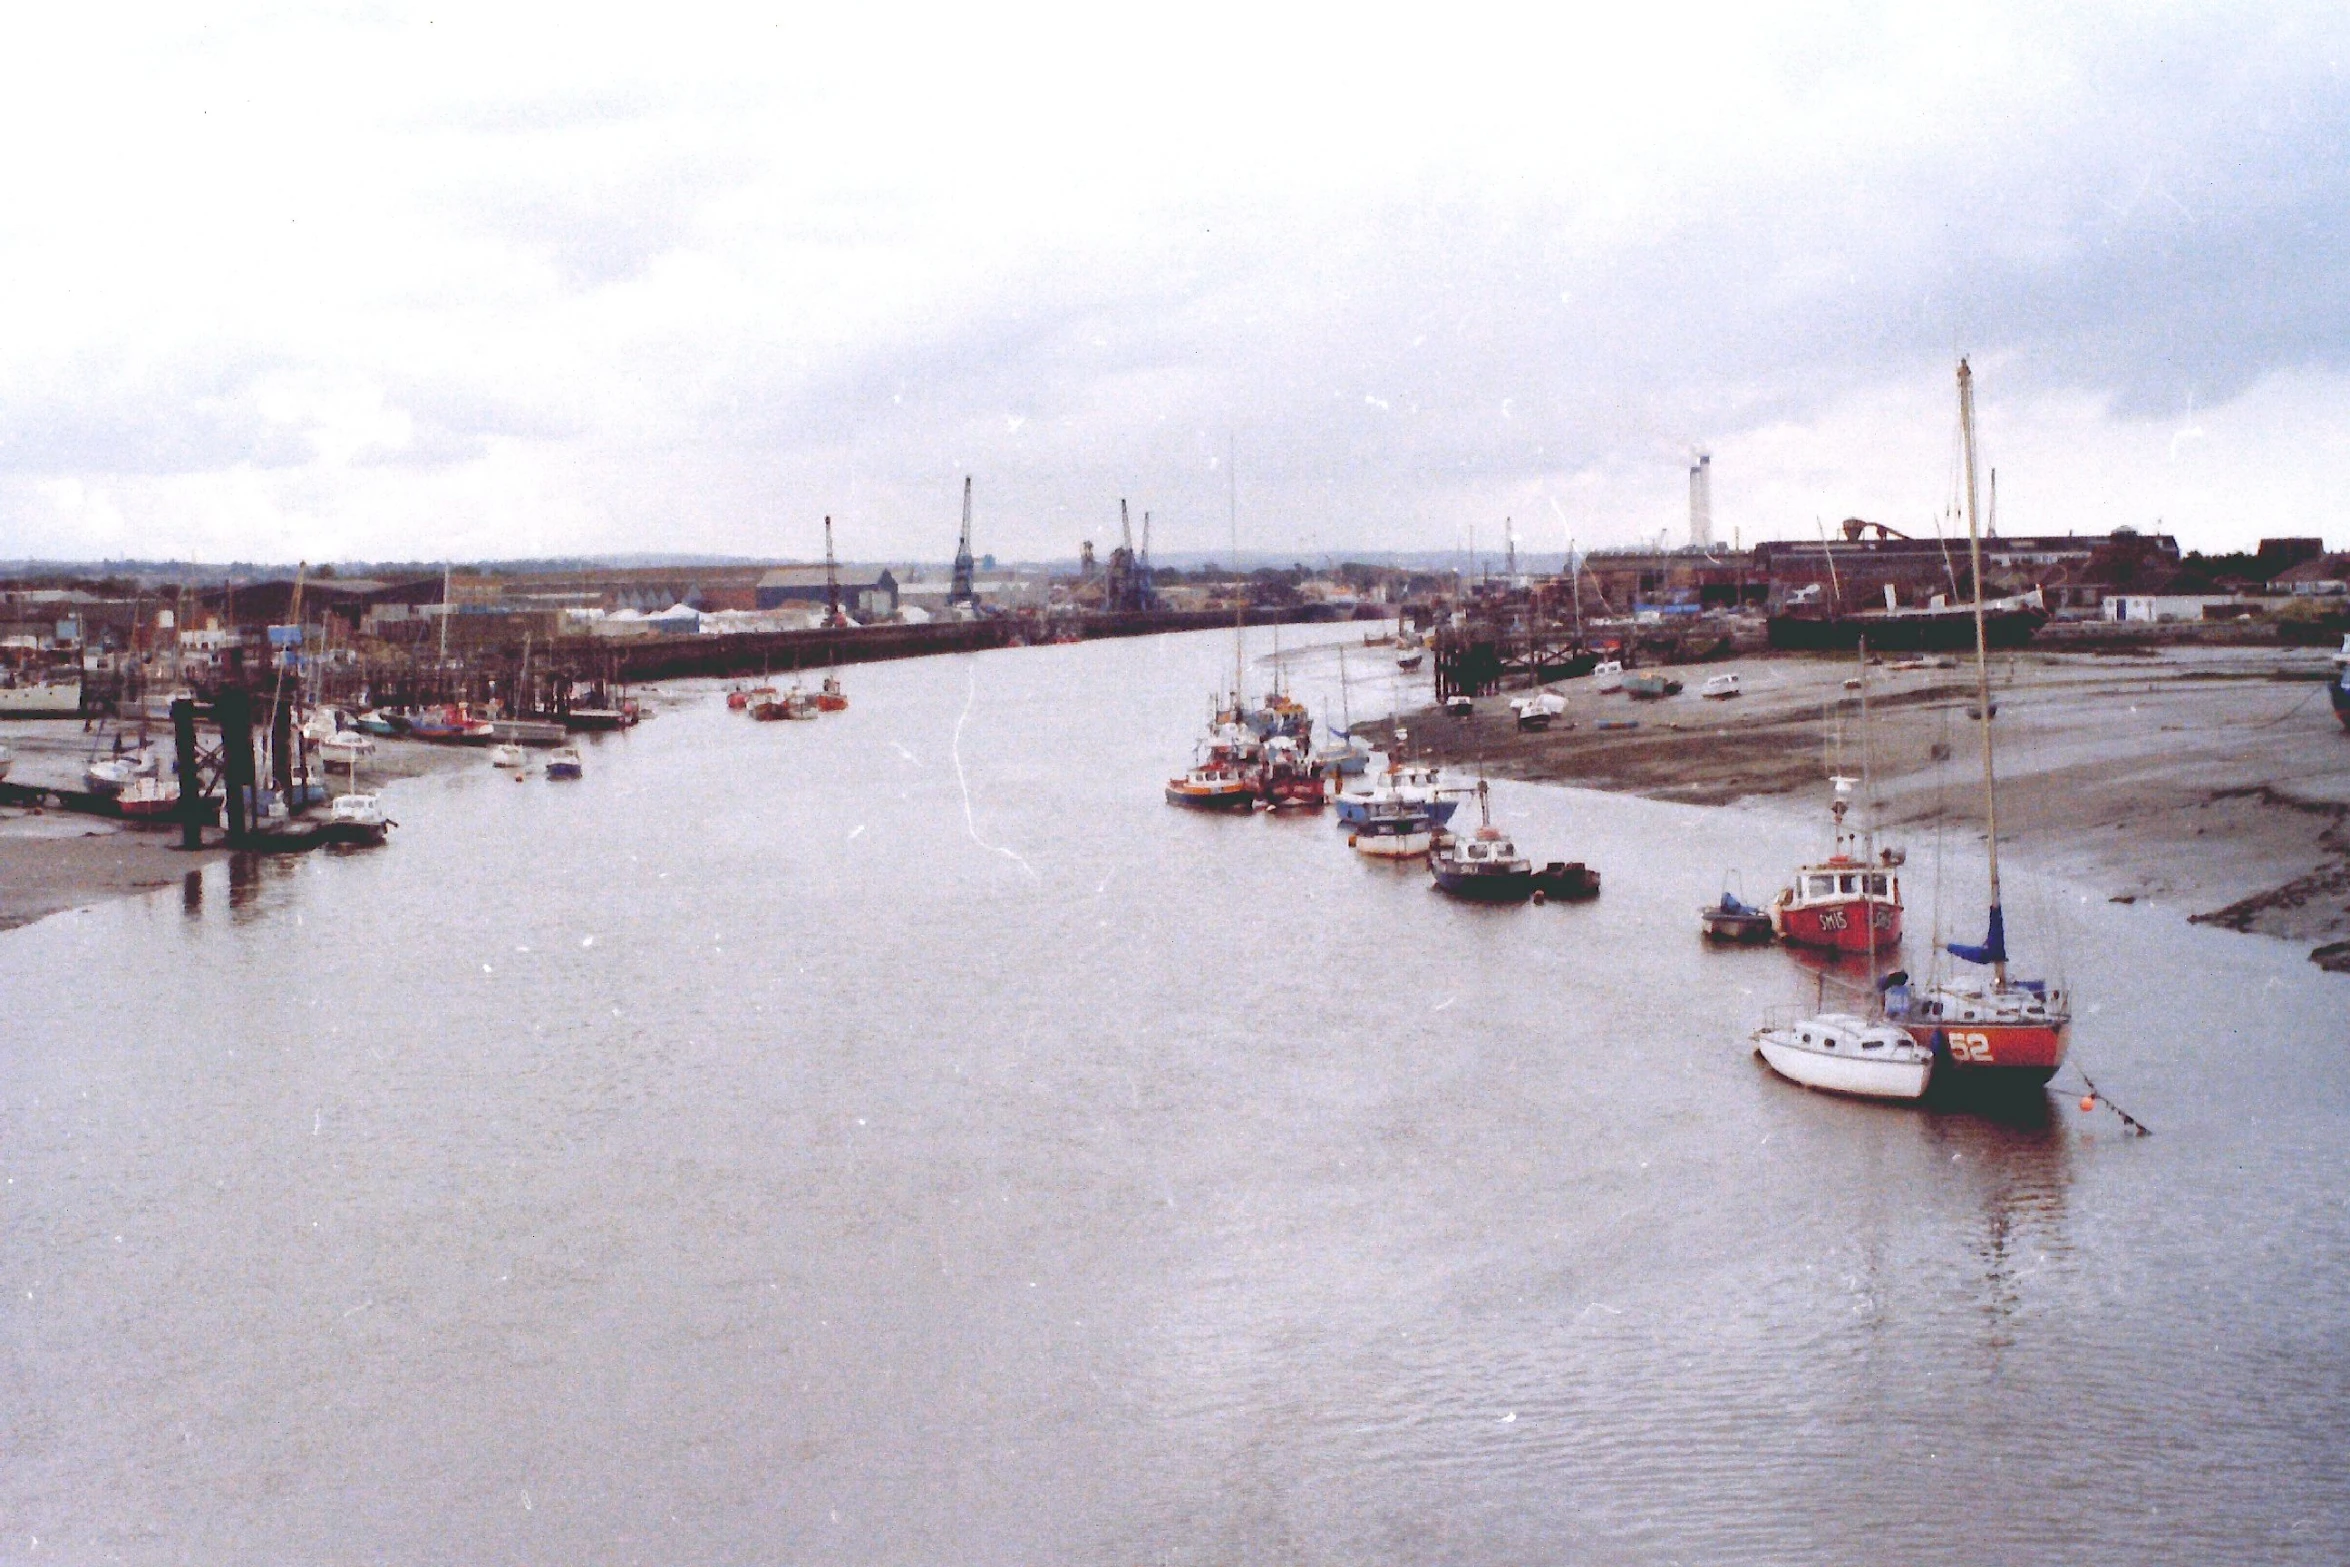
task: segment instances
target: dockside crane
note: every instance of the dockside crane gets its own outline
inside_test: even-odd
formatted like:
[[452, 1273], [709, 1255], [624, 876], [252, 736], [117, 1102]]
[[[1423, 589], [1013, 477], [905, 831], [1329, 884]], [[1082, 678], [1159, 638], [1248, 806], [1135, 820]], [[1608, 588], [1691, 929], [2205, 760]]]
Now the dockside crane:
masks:
[[969, 605], [976, 611], [975, 576], [971, 534], [972, 528], [972, 478], [967, 474], [963, 494], [961, 531], [958, 549], [954, 564], [952, 582], [947, 602], [950, 607], [959, 604]]
[[826, 627], [839, 628], [846, 623], [841, 607], [839, 580], [833, 543], [832, 520], [828, 514], [824, 519], [827, 608]]

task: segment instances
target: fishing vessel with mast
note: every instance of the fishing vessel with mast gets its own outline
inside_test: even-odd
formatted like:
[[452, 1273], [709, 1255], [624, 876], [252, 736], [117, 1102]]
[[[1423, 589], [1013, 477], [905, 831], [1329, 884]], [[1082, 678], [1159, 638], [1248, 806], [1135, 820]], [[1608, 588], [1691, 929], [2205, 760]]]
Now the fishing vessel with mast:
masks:
[[1892, 849], [1878, 850], [1872, 820], [1856, 826], [1848, 820], [1853, 790], [1867, 782], [1866, 648], [1862, 648], [1861, 715], [1862, 769], [1859, 777], [1842, 773], [1840, 737], [1838, 762], [1831, 776], [1832, 851], [1823, 859], [1800, 866], [1790, 885], [1780, 890], [1769, 906], [1772, 931], [1784, 942], [1844, 954], [1889, 951], [1900, 943], [1903, 929], [1902, 887], [1898, 868], [1903, 858]]
[[2061, 988], [2042, 980], [2017, 978], [2010, 972], [1999, 857], [1998, 797], [1980, 532], [1977, 521], [1976, 458], [1971, 370], [1963, 358], [1957, 372], [1976, 632], [1977, 719], [1980, 735], [1988, 893], [1987, 933], [1979, 944], [1948, 943], [1942, 952], [1967, 967], [1967, 972], [1946, 972], [1918, 986], [1898, 985], [1886, 991], [1887, 1011], [1957, 1080], [2034, 1087], [2046, 1083], [2065, 1062], [2071, 1018], [2069, 1000]]

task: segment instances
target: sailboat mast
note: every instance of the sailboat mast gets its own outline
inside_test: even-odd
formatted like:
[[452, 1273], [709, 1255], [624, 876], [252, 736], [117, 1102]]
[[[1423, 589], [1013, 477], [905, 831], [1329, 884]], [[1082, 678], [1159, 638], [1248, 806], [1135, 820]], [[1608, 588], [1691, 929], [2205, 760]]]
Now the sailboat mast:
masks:
[[1227, 471], [1228, 479], [1228, 503], [1234, 578], [1236, 588], [1234, 709], [1240, 710], [1244, 685], [1244, 658], [1246, 590], [1240, 567], [1237, 528], [1237, 486], [1235, 460], [1236, 441], [1228, 435]]
[[[1973, 574], [1973, 614], [1975, 631], [1990, 903], [1995, 918], [2002, 905], [1996, 812], [1995, 768], [1991, 697], [1989, 687], [1981, 537], [1977, 514], [1976, 455], [1971, 369], [1963, 357], [1957, 371], [1964, 457], [1971, 570]], [[2004, 951], [1994, 953], [1994, 980], [2003, 987], [2007, 981]]]

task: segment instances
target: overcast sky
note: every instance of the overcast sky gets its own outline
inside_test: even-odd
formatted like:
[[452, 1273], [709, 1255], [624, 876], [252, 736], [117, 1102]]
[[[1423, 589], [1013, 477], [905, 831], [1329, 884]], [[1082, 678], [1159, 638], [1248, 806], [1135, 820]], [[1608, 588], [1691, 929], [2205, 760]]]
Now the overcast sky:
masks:
[[1468, 18], [1436, 8], [753, 9], [492, 7], [298, 6], [200, 22], [202, 7], [18, 9], [0, 64], [0, 556], [463, 558], [622, 550], [814, 555], [828, 511], [851, 558], [951, 555], [964, 473], [976, 475], [979, 548], [1023, 559], [1114, 541], [1122, 494], [1167, 551], [1224, 548], [1233, 450], [1242, 546], [1306, 557], [1520, 538], [1543, 549], [1684, 537], [1690, 454], [1711, 451], [1719, 532], [1790, 537], [1853, 513], [1928, 532], [1954, 493], [1955, 358], [1972, 354], [2004, 532], [2166, 527], [2206, 550], [2294, 532], [2350, 546], [2350, 6], [1545, 6]]

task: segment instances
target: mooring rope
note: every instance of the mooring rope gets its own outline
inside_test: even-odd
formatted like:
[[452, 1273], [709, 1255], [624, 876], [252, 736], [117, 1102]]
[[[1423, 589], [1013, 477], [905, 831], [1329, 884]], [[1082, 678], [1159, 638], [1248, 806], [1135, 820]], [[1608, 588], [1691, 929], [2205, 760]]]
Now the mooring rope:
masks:
[[2080, 1070], [2076, 1061], [2076, 1066], [2088, 1091], [2079, 1104], [2084, 1113], [2092, 1111], [2099, 1103], [2114, 1112], [2132, 1136], [2151, 1136], [2151, 1129], [2124, 1110], [2098, 1089], [2085, 1070]]

